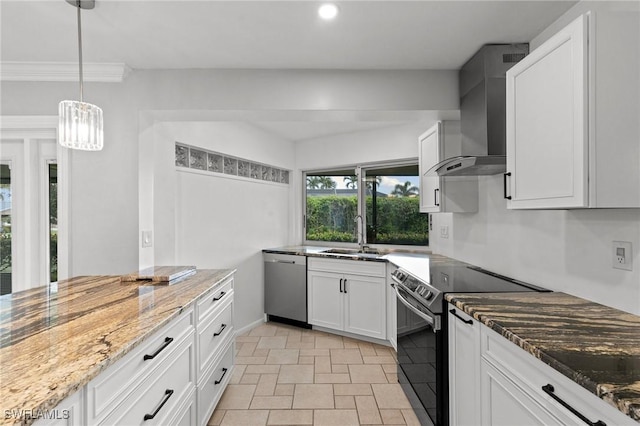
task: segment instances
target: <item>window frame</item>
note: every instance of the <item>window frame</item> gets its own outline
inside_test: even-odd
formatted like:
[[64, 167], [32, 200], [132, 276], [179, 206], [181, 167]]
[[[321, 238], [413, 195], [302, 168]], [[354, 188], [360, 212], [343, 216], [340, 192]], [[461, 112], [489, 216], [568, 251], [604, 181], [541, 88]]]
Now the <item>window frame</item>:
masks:
[[[367, 170], [371, 170], [404, 166], [415, 166], [419, 165], [419, 159], [417, 157], [404, 159], [379, 162], [360, 163], [351, 165], [305, 170], [302, 171], [302, 227], [302, 237], [304, 245], [353, 248], [358, 247], [358, 243], [309, 240], [306, 237], [307, 217], [307, 176], [316, 174], [331, 175], [331, 173], [341, 174], [346, 170], [353, 170], [358, 182], [357, 201], [357, 214], [362, 216], [362, 220], [357, 224], [358, 228], [363, 227], [357, 230], [357, 235], [361, 235], [366, 246], [380, 249], [389, 248], [415, 251], [428, 250], [431, 245], [406, 245], [384, 244], [371, 244], [366, 241], [366, 231], [367, 227], [366, 216], [366, 185], [363, 185], [363, 172], [366, 177]], [[429, 223], [429, 214], [420, 212], [420, 214], [425, 214]]]

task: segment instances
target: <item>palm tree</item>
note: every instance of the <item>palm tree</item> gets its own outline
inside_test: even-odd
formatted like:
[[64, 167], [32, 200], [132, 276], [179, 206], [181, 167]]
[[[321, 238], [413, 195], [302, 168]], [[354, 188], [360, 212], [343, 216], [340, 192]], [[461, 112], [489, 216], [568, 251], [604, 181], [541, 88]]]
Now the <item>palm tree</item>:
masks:
[[349, 188], [357, 189], [358, 185], [357, 184], [357, 177], [356, 175], [353, 175], [349, 176], [345, 176], [342, 180], [346, 183], [346, 187]]
[[320, 179], [320, 189], [332, 189], [336, 188], [337, 184], [331, 177], [327, 176], [321, 176]]
[[412, 186], [411, 181], [407, 181], [403, 184], [397, 184], [391, 194], [400, 197], [406, 197], [418, 195], [417, 194], [419, 190], [416, 186]]
[[321, 177], [319, 176], [311, 176], [307, 177], [307, 188], [310, 189], [318, 189], [320, 186]]

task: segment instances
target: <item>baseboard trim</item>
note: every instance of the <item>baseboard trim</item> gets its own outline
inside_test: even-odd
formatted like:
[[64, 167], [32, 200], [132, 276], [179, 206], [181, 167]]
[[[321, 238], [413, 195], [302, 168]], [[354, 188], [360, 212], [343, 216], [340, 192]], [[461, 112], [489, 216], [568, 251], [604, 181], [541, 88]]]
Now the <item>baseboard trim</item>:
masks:
[[366, 336], [356, 334], [342, 331], [323, 327], [314, 325], [313, 324], [312, 329], [315, 330], [320, 331], [332, 334], [341, 335], [339, 336], [347, 337], [358, 340], [366, 341], [371, 343], [375, 343], [380, 345], [394, 347], [388, 340], [384, 340]]
[[242, 335], [243, 334], [260, 325], [265, 323], [266, 322], [264, 318], [255, 321], [241, 328], [236, 330], [236, 336]]

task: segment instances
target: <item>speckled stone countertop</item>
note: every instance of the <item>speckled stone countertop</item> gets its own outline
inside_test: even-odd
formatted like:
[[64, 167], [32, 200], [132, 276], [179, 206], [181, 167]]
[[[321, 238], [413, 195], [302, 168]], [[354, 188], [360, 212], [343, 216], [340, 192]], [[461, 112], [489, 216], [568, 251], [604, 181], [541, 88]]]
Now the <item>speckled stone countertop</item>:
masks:
[[636, 421], [640, 421], [640, 317], [563, 293], [494, 293], [490, 294], [448, 294], [445, 299], [553, 368], [612, 405]]
[[235, 271], [225, 270], [199, 270], [193, 275], [173, 285], [157, 283], [121, 282], [120, 276], [95, 276], [79, 277], [0, 297], [0, 414], [0, 422], [30, 424], [31, 420], [27, 418], [20, 419], [6, 415], [7, 410], [45, 410], [53, 408], [143, 341], [165, 325], [200, 298], [213, 291], [217, 284]]
[[[263, 249], [263, 253], [269, 253], [293, 255], [300, 255], [310, 257], [318, 257], [353, 260], [360, 261], [366, 261], [389, 262], [388, 254], [392, 254], [398, 255], [405, 254], [410, 255], [431, 256], [430, 252], [414, 250], [404, 250], [374, 249], [378, 251], [378, 254], [368, 253], [330, 253], [326, 250], [337, 249], [334, 247], [298, 245], [294, 246], [288, 246], [273, 248]], [[349, 250], [347, 247], [345, 250]]]

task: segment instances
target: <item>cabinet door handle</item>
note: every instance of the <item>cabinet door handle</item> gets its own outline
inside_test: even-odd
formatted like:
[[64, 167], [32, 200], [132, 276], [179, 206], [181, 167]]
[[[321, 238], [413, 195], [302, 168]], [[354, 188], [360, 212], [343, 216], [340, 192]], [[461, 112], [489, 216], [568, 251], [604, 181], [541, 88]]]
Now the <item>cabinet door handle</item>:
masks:
[[172, 395], [174, 392], [174, 390], [168, 389], [165, 392], [163, 399], [159, 405], [153, 413], [154, 414], [145, 414], [144, 419], [144, 421], [146, 421], [154, 418], [166, 403]]
[[159, 349], [154, 353], [151, 355], [145, 354], [143, 358], [144, 361], [149, 360], [154, 358], [162, 352], [173, 340], [174, 339], [170, 337], [166, 337], [163, 343]]
[[592, 422], [582, 414], [559, 397], [554, 393], [554, 386], [550, 384], [542, 386], [542, 390], [550, 396], [556, 401], [585, 423], [591, 426], [606, 426], [606, 423], [601, 420], [597, 420], [596, 422]]
[[439, 188], [435, 189], [434, 190], [434, 205], [436, 206], [440, 206], [440, 204], [438, 202], [438, 196]]
[[455, 309], [451, 309], [449, 312], [453, 314], [456, 317], [465, 323], [471, 325], [473, 325], [473, 321], [468, 319], [466, 319], [457, 314], [457, 313]]
[[223, 373], [219, 379], [214, 381], [214, 385], [217, 385], [221, 383], [228, 370], [227, 368], [222, 368]]
[[510, 200], [512, 199], [511, 195], [507, 196], [507, 177], [509, 177], [512, 175], [511, 172], [508, 172], [503, 174], [503, 194], [504, 198]]
[[215, 302], [215, 301], [219, 301], [226, 293], [227, 292], [222, 291], [218, 297], [214, 297], [212, 301]]
[[343, 279], [341, 278], [340, 280], [339, 289], [342, 294], [343, 292]]
[[347, 279], [344, 279], [344, 292], [346, 295], [347, 291]]
[[214, 333], [213, 337], [219, 336], [223, 332], [227, 325], [226, 324], [222, 324], [220, 330], [216, 333]]

